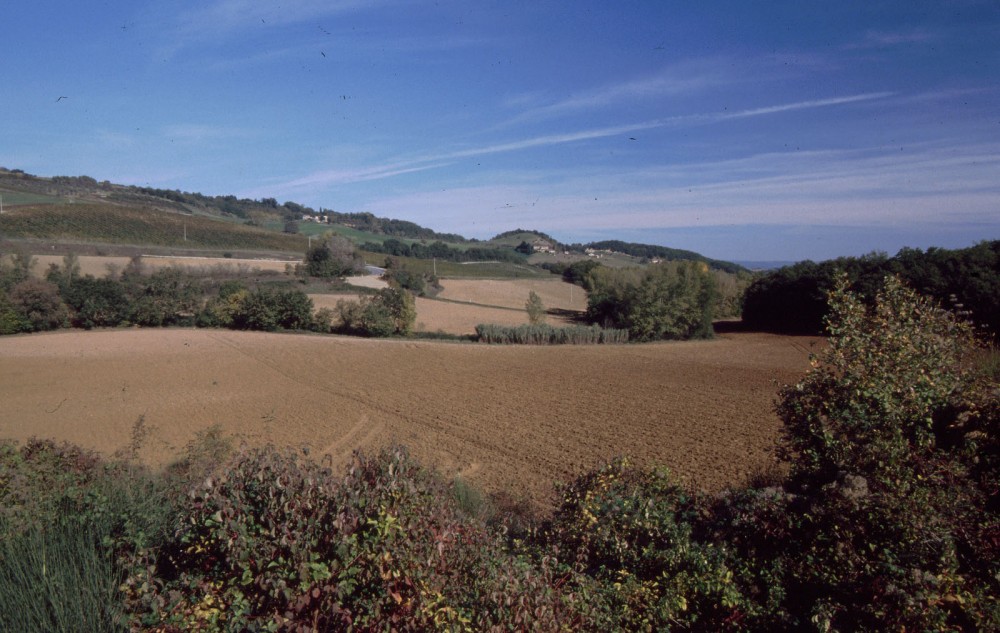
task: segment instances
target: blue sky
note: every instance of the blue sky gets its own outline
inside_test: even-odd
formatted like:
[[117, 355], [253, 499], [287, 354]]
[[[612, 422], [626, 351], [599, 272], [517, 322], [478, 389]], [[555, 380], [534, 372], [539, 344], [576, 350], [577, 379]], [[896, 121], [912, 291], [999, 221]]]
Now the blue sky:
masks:
[[36, 1], [7, 6], [0, 29], [0, 165], [42, 175], [86, 175], [113, 182], [284, 201], [410, 220], [434, 229], [483, 239], [512, 228], [536, 228], [566, 242], [621, 239], [688, 249], [726, 260], [816, 260], [910, 247], [965, 247], [1000, 234], [1000, 2], [986, 1], [707, 2], [308, 0], [249, 0], [62, 2]]

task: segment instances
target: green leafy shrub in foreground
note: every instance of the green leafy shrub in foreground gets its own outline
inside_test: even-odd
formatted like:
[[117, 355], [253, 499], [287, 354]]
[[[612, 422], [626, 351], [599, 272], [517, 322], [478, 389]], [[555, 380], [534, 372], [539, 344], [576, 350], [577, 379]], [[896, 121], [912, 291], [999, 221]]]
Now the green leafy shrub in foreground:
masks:
[[977, 371], [972, 360], [979, 353], [970, 327], [889, 276], [869, 309], [841, 276], [830, 294], [830, 347], [813, 361], [813, 368], [802, 381], [783, 390], [778, 411], [786, 425], [782, 451], [791, 459], [791, 473], [785, 489], [763, 494], [747, 491], [721, 502], [715, 526], [720, 538], [734, 546], [760, 584], [776, 582], [783, 590], [768, 610], [788, 627], [813, 626], [820, 630], [997, 630], [1000, 626], [1000, 519], [998, 509], [1000, 394], [995, 381]]
[[345, 476], [336, 476], [327, 468], [296, 453], [269, 448], [245, 452], [192, 488], [181, 507], [177, 533], [126, 582], [134, 626], [159, 631], [323, 630], [506, 630], [534, 624], [541, 630], [568, 629], [562, 622], [571, 616], [557, 595], [548, 565], [537, 566], [520, 557], [506, 557], [497, 540], [476, 523], [465, 520], [440, 481], [418, 467], [400, 450], [391, 450], [369, 460], [357, 454]]

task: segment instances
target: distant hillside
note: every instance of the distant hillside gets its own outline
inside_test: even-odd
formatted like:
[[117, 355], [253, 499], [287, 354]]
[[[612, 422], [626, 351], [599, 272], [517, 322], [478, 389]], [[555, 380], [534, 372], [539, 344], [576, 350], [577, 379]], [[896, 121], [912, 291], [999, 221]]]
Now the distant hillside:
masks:
[[[33, 211], [0, 221], [2, 237], [71, 238], [113, 242], [123, 240], [142, 243], [172, 245], [179, 238], [186, 247], [253, 248], [301, 250], [302, 235], [318, 235], [330, 229], [350, 239], [356, 244], [380, 253], [403, 254], [402, 249], [412, 250], [406, 256], [461, 260], [488, 259], [515, 262], [523, 261], [520, 253], [507, 256], [501, 251], [516, 249], [524, 244], [550, 247], [556, 252], [571, 251], [583, 259], [587, 249], [623, 254], [622, 265], [631, 265], [628, 258], [701, 261], [720, 271], [735, 272], [747, 270], [734, 263], [711, 259], [691, 251], [614, 240], [568, 245], [540, 231], [518, 229], [501, 233], [486, 242], [451, 233], [440, 233], [409, 221], [378, 217], [371, 213], [348, 213], [313, 208], [290, 201], [279, 204], [275, 198], [249, 199], [228, 195], [218, 196], [156, 188], [119, 185], [85, 176], [40, 177], [20, 171], [0, 168], [0, 195], [8, 209], [31, 206]], [[186, 242], [182, 231], [177, 231], [179, 216], [188, 217], [189, 231]], [[448, 244], [448, 256], [443, 256], [444, 249], [433, 242]], [[467, 256], [455, 254], [453, 250], [474, 251]], [[194, 217], [213, 224], [195, 223]], [[154, 213], [145, 219], [142, 213]]]
[[747, 270], [745, 268], [735, 263], [708, 258], [696, 252], [654, 245], [631, 243], [615, 240], [588, 243], [583, 247], [595, 250], [604, 250], [627, 254], [632, 256], [651, 260], [656, 259], [668, 261], [697, 261], [706, 263], [713, 268], [733, 273]]

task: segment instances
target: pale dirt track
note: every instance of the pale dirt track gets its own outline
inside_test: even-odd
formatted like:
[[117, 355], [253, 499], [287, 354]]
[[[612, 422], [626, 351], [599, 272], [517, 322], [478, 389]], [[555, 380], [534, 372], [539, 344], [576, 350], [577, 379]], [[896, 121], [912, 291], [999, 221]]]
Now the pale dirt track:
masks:
[[107, 453], [127, 445], [133, 424], [141, 415], [153, 431], [140, 456], [155, 466], [169, 463], [197, 432], [214, 424], [250, 444], [310, 445], [314, 455], [329, 453], [341, 464], [355, 448], [370, 449], [393, 442], [405, 444], [417, 458], [448, 476], [459, 474], [491, 491], [505, 490], [543, 505], [551, 498], [551, 485], [617, 454], [629, 454], [642, 464], [662, 463], [690, 484], [713, 491], [742, 481], [750, 472], [771, 462], [779, 425], [772, 409], [778, 383], [795, 382], [806, 369], [812, 339], [753, 334], [730, 334], [709, 342], [593, 347], [511, 347], [185, 329], [132, 330], [65, 332], [0, 338], [0, 438], [54, 437]]

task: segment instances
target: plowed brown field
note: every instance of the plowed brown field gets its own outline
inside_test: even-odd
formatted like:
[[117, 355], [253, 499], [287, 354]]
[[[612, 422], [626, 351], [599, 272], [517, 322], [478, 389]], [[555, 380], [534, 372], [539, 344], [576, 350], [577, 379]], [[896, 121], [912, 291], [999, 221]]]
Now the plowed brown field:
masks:
[[404, 443], [418, 459], [449, 476], [459, 474], [489, 490], [506, 490], [542, 505], [550, 498], [553, 484], [615, 455], [629, 454], [642, 464], [662, 463], [690, 484], [713, 491], [740, 482], [751, 472], [770, 463], [780, 424], [771, 410], [778, 384], [794, 381], [807, 369], [809, 349], [818, 339], [754, 334], [728, 334], [709, 342], [589, 347], [511, 347], [185, 329], [133, 330], [70, 332], [0, 338], [0, 438], [54, 437], [108, 453], [127, 444], [133, 424], [141, 415], [152, 432], [140, 456], [155, 466], [168, 463], [197, 432], [214, 424], [248, 443], [305, 446], [344, 463], [354, 448], [369, 449], [392, 442]]

